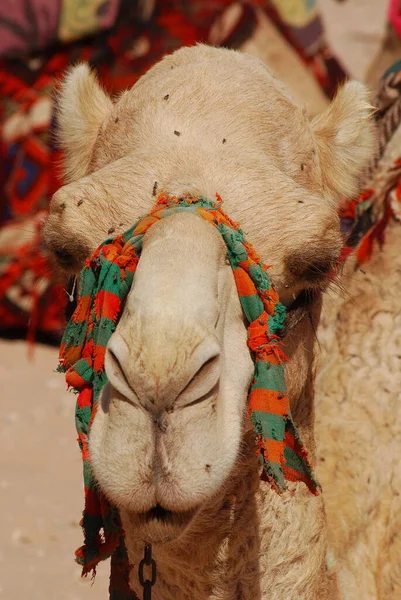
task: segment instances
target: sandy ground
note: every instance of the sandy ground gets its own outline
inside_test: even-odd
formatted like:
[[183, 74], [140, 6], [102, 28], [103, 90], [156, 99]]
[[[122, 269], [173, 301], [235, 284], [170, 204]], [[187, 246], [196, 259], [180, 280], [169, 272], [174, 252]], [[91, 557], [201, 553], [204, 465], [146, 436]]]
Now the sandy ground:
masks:
[[[66, 392], [63, 376], [53, 372], [57, 364], [57, 350], [36, 345], [33, 358], [29, 360], [26, 343], [0, 341], [0, 572], [0, 598], [15, 600], [90, 600], [107, 598], [108, 565], [101, 565], [93, 587], [89, 579], [80, 579], [80, 571], [73, 561], [73, 551], [81, 542], [81, 533], [78, 525], [83, 501], [80, 455], [75, 441], [74, 410], [75, 396]], [[334, 48], [354, 77], [361, 78], [378, 47], [383, 32], [386, 0], [350, 0], [340, 5], [330, 0], [322, 0], [328, 34]]]
[[18, 342], [2, 342], [0, 346], [0, 381], [1, 397], [0, 420], [0, 597], [12, 600], [40, 599], [53, 600], [81, 600], [107, 597], [108, 566], [103, 564], [96, 581], [96, 586], [91, 587], [90, 580], [81, 580], [79, 568], [73, 562], [72, 553], [81, 542], [81, 534], [78, 523], [83, 505], [81, 465], [74, 423], [74, 395], [65, 391], [64, 376], [53, 372], [57, 365], [57, 350], [37, 345], [32, 359], [28, 359], [26, 343]]

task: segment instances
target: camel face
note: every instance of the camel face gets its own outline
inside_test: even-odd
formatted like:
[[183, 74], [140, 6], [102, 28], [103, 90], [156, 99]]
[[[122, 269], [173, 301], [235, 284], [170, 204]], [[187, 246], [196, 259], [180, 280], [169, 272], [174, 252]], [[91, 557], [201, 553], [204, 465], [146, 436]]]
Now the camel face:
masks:
[[136, 531], [143, 529], [147, 537], [177, 534], [218, 490], [228, 477], [239, 454], [246, 414], [246, 400], [254, 369], [247, 346], [247, 335], [231, 268], [225, 261], [226, 250], [220, 235], [212, 226], [194, 215], [181, 214], [169, 217], [151, 228], [147, 235], [133, 285], [118, 326], [108, 345], [106, 369], [110, 384], [104, 392], [91, 432], [90, 447], [92, 464], [97, 481], [109, 499], [137, 519]]
[[286, 302], [291, 302], [304, 287], [317, 287], [326, 277], [338, 255], [340, 244], [334, 199], [353, 191], [357, 175], [370, 149], [370, 134], [367, 123], [368, 108], [363, 87], [356, 83], [348, 84], [329, 110], [311, 123], [260, 61], [238, 52], [200, 46], [183, 49], [164, 59], [114, 102], [107, 97], [85, 65], [78, 66], [67, 77], [60, 99], [60, 141], [66, 152], [65, 171], [67, 184], [54, 195], [45, 232], [46, 243], [60, 265], [71, 270], [79, 270], [85, 258], [107, 237], [124, 230], [149, 209], [160, 192], [201, 195], [213, 198], [219, 193], [230, 216], [241, 223], [264, 260], [274, 267], [273, 278]]
[[[79, 66], [68, 75], [60, 99], [60, 139], [66, 153], [66, 185], [54, 195], [45, 233], [46, 243], [62, 267], [75, 271], [105, 237], [124, 231], [151, 208], [159, 193], [213, 197], [221, 195], [225, 212], [240, 223], [265, 264], [272, 265], [271, 276], [290, 312], [300, 311], [288, 336], [286, 351], [292, 357], [286, 375], [293, 408], [305, 387], [313, 352], [313, 331], [302, 318], [306, 309], [318, 314], [319, 293], [325, 286], [341, 246], [336, 209], [338, 196], [353, 193], [359, 173], [370, 153], [369, 110], [362, 85], [348, 83], [329, 109], [311, 123], [260, 61], [237, 52], [201, 46], [181, 49], [156, 65], [134, 87], [112, 103], [85, 66]], [[177, 536], [228, 481], [240, 457], [246, 426], [246, 399], [254, 368], [246, 343], [246, 331], [231, 269], [226, 263], [224, 243], [211, 225], [192, 215], [177, 215], [153, 226], [145, 236], [144, 247], [133, 285], [116, 331], [109, 343], [105, 367], [110, 382], [104, 390], [91, 433], [90, 448], [93, 471], [105, 495], [136, 525], [135, 530], [146, 540]], [[306, 308], [305, 298], [314, 298]]]

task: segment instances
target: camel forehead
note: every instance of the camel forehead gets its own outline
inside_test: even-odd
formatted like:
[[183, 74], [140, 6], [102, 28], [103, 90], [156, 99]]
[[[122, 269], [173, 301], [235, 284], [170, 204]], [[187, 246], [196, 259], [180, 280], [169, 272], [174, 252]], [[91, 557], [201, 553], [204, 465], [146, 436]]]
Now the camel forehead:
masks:
[[309, 124], [302, 110], [296, 106], [285, 89], [259, 60], [236, 51], [198, 46], [190, 48], [184, 48], [164, 58], [118, 99], [112, 112], [103, 124], [94, 149], [92, 170], [96, 170], [105, 164], [133, 152], [144, 151], [153, 156], [156, 146], [164, 147], [168, 156], [181, 151], [174, 141], [179, 137], [183, 148], [189, 151], [193, 145], [203, 144], [211, 151], [227, 140], [231, 145], [226, 152], [239, 154], [252, 148], [265, 151], [276, 160], [284, 160], [296, 153], [301, 145], [305, 151], [311, 151], [313, 144]]
[[176, 101], [181, 110], [192, 107], [201, 111], [212, 108], [214, 112], [220, 108], [225, 111], [232, 109], [248, 107], [251, 112], [267, 106], [276, 112], [276, 116], [292, 113], [296, 116], [300, 111], [283, 85], [275, 79], [265, 65], [258, 59], [237, 51], [203, 46], [187, 48], [183, 48], [168, 56], [158, 63], [129, 90], [122, 95], [116, 107], [121, 110], [135, 110], [143, 105], [147, 107], [163, 98], [170, 103]]

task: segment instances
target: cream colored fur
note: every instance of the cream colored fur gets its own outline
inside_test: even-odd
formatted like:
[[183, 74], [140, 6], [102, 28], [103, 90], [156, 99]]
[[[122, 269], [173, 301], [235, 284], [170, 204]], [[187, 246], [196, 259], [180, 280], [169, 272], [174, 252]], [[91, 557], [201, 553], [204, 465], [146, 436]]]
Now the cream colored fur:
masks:
[[[213, 228], [192, 215], [176, 215], [153, 227], [146, 236], [137, 275], [118, 327], [110, 341], [106, 365], [110, 384], [105, 388], [91, 435], [92, 467], [101, 487], [121, 511], [132, 570], [131, 585], [139, 593], [136, 569], [145, 541], [152, 541], [159, 574], [154, 600], [256, 600], [337, 599], [336, 576], [326, 568], [327, 532], [322, 497], [312, 497], [302, 485], [290, 486], [292, 490], [279, 497], [267, 484], [260, 484], [252, 437], [245, 417], [248, 385], [253, 371], [246, 343], [246, 332], [230, 266], [225, 264], [223, 242]], [[308, 268], [334, 263], [341, 244], [336, 213], [337, 195], [352, 191], [372, 143], [365, 89], [360, 84], [348, 83], [327, 112], [312, 123], [260, 61], [237, 52], [202, 46], [182, 49], [160, 62], [112, 105], [93, 81], [82, 86], [82, 67], [78, 68], [76, 89], [73, 70], [61, 99], [61, 106], [76, 106], [79, 119], [87, 117], [92, 135], [75, 146], [65, 113], [60, 112], [61, 142], [67, 150], [67, 167], [71, 182], [54, 195], [46, 228], [48, 249], [69, 251], [76, 267], [109, 233], [123, 231], [151, 207], [159, 192], [223, 197], [225, 211], [241, 224], [265, 263], [273, 265], [271, 273], [283, 301], [290, 302], [303, 288], [325, 288], [325, 277], [311, 281]], [[315, 331], [321, 310], [319, 294], [309, 312], [291, 326], [283, 342], [289, 359], [286, 376], [294, 419], [314, 458], [313, 392]], [[148, 523], [141, 514], [157, 503], [177, 513], [172, 524]], [[92, 92], [101, 108], [96, 119], [90, 106]], [[74, 168], [86, 164], [85, 173]]]
[[[322, 170], [323, 182], [328, 191], [332, 191], [336, 198], [339, 193], [344, 196], [358, 193], [358, 179], [354, 177], [356, 171], [372, 157], [372, 138], [373, 132], [366, 128], [367, 120], [373, 109], [367, 101], [368, 96], [363, 84], [352, 80], [339, 93], [337, 101], [333, 102], [329, 109], [314, 119], [313, 126], [316, 137], [320, 155], [326, 165], [336, 165], [335, 169], [329, 168]], [[348, 151], [354, 144], [358, 146], [358, 154]], [[355, 103], [355, 97], [365, 98], [365, 102]]]
[[[399, 534], [401, 523], [401, 421], [400, 400], [401, 378], [401, 333], [400, 298], [401, 290], [400, 223], [395, 220], [389, 223], [382, 251], [376, 246], [372, 257], [362, 270], [355, 270], [355, 264], [350, 261], [341, 281], [346, 291], [341, 297], [328, 297], [325, 301], [322, 323], [319, 333], [321, 348], [320, 370], [317, 380], [317, 438], [319, 451], [318, 474], [323, 487], [326, 509], [330, 526], [330, 543], [337, 559], [337, 567], [344, 600], [395, 600], [401, 597], [401, 538]], [[378, 165], [372, 186], [380, 195], [386, 171], [400, 155], [401, 131], [400, 126], [386, 149], [385, 156]]]
[[389, 226], [386, 243], [382, 252], [377, 252], [369, 263], [364, 266], [364, 272], [348, 270], [343, 281], [348, 291], [343, 299], [327, 299], [319, 338], [322, 346], [322, 355], [316, 393], [317, 399], [318, 476], [323, 488], [327, 516], [330, 527], [330, 545], [336, 558], [340, 584], [344, 600], [396, 600], [401, 597], [401, 539], [399, 535], [401, 523], [401, 472], [400, 468], [401, 436], [400, 388], [401, 322], [399, 311], [401, 261], [399, 247], [400, 224], [395, 223]]
[[92, 153], [100, 126], [112, 108], [112, 101], [101, 89], [94, 74], [90, 70], [87, 64], [80, 64], [70, 70], [63, 81], [58, 99], [58, 116], [61, 127], [60, 132], [61, 144], [66, 154], [66, 159], [63, 164], [64, 168], [64, 174], [66, 182], [77, 179], [85, 175], [88, 170]]

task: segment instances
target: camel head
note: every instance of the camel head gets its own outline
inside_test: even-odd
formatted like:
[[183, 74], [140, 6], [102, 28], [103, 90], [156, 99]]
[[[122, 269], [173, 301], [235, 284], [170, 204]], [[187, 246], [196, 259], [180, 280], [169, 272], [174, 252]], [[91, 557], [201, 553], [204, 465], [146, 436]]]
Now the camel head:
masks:
[[164, 536], [186, 525], [197, 510], [219, 490], [237, 459], [246, 418], [246, 400], [254, 369], [246, 343], [246, 330], [231, 268], [226, 259], [227, 250], [219, 232], [196, 215], [183, 213], [168, 217], [152, 227], [146, 235], [134, 282], [116, 331], [110, 339], [105, 362], [109, 384], [102, 395], [101, 406], [91, 430], [91, 457], [96, 478], [109, 499], [127, 512], [136, 514], [148, 537], [157, 534]]
[[[327, 111], [311, 122], [261, 62], [238, 52], [199, 46], [181, 49], [158, 63], [131, 89], [112, 101], [84, 64], [76, 67], [67, 75], [59, 99], [60, 140], [66, 154], [65, 173], [67, 184], [54, 195], [45, 231], [46, 244], [62, 267], [75, 271], [103, 239], [124, 230], [149, 211], [159, 193], [223, 198], [223, 209], [241, 225], [265, 264], [271, 265], [271, 276], [288, 311], [286, 350], [291, 359], [287, 371], [287, 385], [295, 413], [311, 372], [314, 333], [310, 322], [318, 318], [320, 297], [342, 247], [335, 204], [340, 196], [352, 194], [357, 188], [359, 175], [371, 152], [372, 142], [366, 93], [361, 83], [347, 83]], [[107, 498], [135, 523], [138, 534], [147, 540], [178, 536], [227, 483], [236, 464], [243, 457], [248, 389], [253, 375], [253, 364], [247, 345], [246, 328], [231, 268], [226, 260], [226, 248], [218, 231], [196, 215], [181, 213], [165, 218], [147, 231], [135, 278], [116, 330], [107, 346], [106, 367], [109, 384], [104, 388], [90, 436], [91, 463], [96, 479]]]

